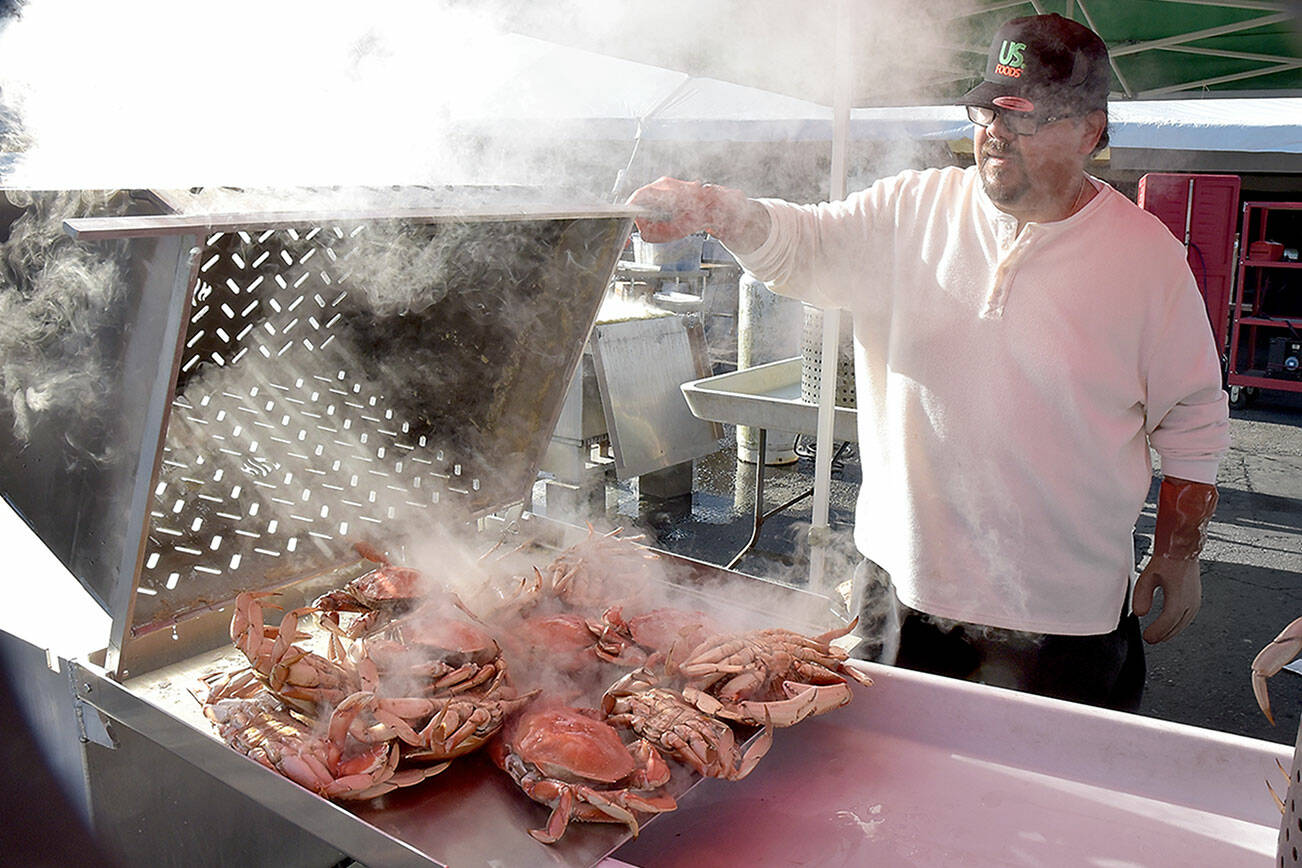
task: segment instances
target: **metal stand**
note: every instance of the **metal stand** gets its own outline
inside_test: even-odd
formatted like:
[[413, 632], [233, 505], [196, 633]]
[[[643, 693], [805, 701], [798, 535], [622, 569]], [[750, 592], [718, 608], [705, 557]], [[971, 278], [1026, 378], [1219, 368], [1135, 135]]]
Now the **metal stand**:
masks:
[[[762, 527], [767, 520], [814, 494], [813, 487], [770, 510], [765, 511], [764, 504], [765, 457], [767, 442], [767, 429], [758, 427], [758, 439], [755, 481], [754, 514], [752, 535], [747, 543], [728, 563], [724, 569], [733, 570], [743, 557], [752, 551], [757, 543]], [[836, 450], [831, 459], [834, 463], [843, 453], [850, 443], [844, 441]]]

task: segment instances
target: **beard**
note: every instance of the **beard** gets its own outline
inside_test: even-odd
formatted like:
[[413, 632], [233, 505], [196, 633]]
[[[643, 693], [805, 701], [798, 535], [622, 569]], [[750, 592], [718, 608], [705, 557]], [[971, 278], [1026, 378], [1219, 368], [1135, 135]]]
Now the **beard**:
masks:
[[[1014, 204], [1025, 196], [1031, 187], [1030, 179], [1021, 165], [1021, 157], [1016, 150], [989, 138], [984, 144], [977, 156], [978, 171], [984, 191], [993, 202], [1002, 205]], [[989, 157], [1002, 157], [1005, 161], [994, 165], [989, 161]]]

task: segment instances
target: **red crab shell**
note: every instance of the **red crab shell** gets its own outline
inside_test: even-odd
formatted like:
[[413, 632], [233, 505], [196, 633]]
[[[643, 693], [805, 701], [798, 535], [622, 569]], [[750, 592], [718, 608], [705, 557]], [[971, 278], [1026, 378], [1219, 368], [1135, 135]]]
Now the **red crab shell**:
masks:
[[396, 566], [385, 564], [347, 583], [341, 591], [332, 592], [331, 596], [338, 595], [341, 602], [349, 599], [362, 606], [376, 606], [386, 603], [410, 600], [420, 595], [422, 591], [423, 579], [421, 573], [413, 568]]
[[561, 613], [548, 615], [538, 615], [522, 619], [511, 632], [510, 645], [524, 660], [532, 664], [543, 664], [570, 673], [577, 672], [592, 666], [596, 660], [593, 649], [596, 638], [586, 619], [574, 614]]
[[[625, 623], [632, 639], [637, 645], [653, 651], [668, 652], [677, 642], [689, 649], [694, 648], [708, 637], [719, 632], [711, 619], [702, 612], [665, 607], [652, 610], [642, 615], [630, 618]], [[616, 606], [613, 618], [607, 619], [618, 624], [619, 614]]]
[[635, 836], [639, 827], [636, 812], [659, 813], [676, 809], [676, 800], [659, 788], [670, 779], [670, 768], [651, 743], [643, 739], [627, 747], [613, 728], [582, 709], [553, 706], [526, 711], [512, 721], [490, 745], [489, 754], [494, 763], [507, 772], [531, 799], [553, 808], [545, 828], [529, 831], [540, 842], [550, 844], [560, 839], [570, 821], [624, 823]]
[[451, 613], [442, 604], [431, 604], [417, 609], [389, 624], [381, 634], [401, 642], [431, 650], [441, 650], [450, 654], [458, 654], [474, 662], [483, 663], [496, 658], [500, 652], [497, 641], [487, 629], [458, 614]]
[[634, 759], [616, 731], [610, 725], [574, 709], [565, 707], [523, 712], [514, 722], [507, 739], [512, 745], [516, 754], [551, 778], [569, 781], [594, 781], [612, 784], [631, 775], [637, 767]]

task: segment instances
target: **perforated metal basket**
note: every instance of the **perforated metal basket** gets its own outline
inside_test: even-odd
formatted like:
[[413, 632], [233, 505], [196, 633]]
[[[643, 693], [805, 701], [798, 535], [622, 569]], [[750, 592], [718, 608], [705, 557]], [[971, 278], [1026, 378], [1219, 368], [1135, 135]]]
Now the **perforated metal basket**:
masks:
[[[822, 332], [824, 311], [806, 304], [803, 308], [803, 324], [801, 336], [801, 399], [808, 403], [818, 404], [822, 378]], [[836, 378], [835, 405], [843, 407], [856, 408], [853, 343], [853, 322], [848, 312], [841, 311]]]
[[[117, 418], [103, 436], [114, 445], [100, 461], [81, 454], [58, 431], [77, 429], [77, 419], [46, 418], [26, 441], [7, 444], [2, 482], [6, 496], [115, 618], [108, 665], [121, 676], [183, 657], [220, 638], [229, 615], [218, 612], [240, 590], [282, 585], [359, 560], [349, 549], [357, 539], [385, 540], [387, 524], [466, 522], [526, 497], [631, 221], [629, 212], [604, 207], [486, 206], [441, 209], [433, 192], [413, 205], [409, 190], [399, 208], [381, 209], [89, 218], [68, 221], [68, 231], [88, 246], [127, 239], [132, 259], [110, 323], [96, 333], [111, 364], [104, 382], [103, 413]], [[43, 499], [42, 490], [79, 492], [78, 496]]]
[[1302, 865], [1302, 812], [1297, 805], [1302, 801], [1302, 722], [1300, 722], [1291, 769], [1289, 774], [1287, 792], [1283, 799], [1284, 803], [1283, 813], [1277, 845], [1277, 857], [1276, 864], [1281, 867]]

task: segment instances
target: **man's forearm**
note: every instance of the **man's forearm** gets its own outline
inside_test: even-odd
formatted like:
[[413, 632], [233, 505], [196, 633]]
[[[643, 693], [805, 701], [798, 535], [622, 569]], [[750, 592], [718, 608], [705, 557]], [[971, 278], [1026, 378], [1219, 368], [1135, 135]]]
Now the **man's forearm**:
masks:
[[1201, 605], [1201, 582], [1198, 558], [1206, 539], [1207, 527], [1219, 499], [1215, 485], [1165, 476], [1160, 486], [1152, 557], [1138, 578], [1133, 591], [1132, 608], [1136, 615], [1145, 616], [1151, 609], [1157, 587], [1163, 591], [1161, 612], [1144, 631], [1143, 638], [1150, 643], [1166, 641], [1179, 633], [1194, 619]]
[[1208, 525], [1218, 502], [1218, 492], [1213, 484], [1195, 482], [1166, 476], [1162, 481], [1159, 491], [1153, 554], [1175, 560], [1196, 560], [1205, 544]]
[[706, 184], [704, 190], [707, 196], [707, 225], [703, 228], [735, 253], [742, 255], [754, 252], [766, 241], [770, 230], [770, 217], [768, 211], [760, 203], [745, 196], [741, 191], [721, 186]]

